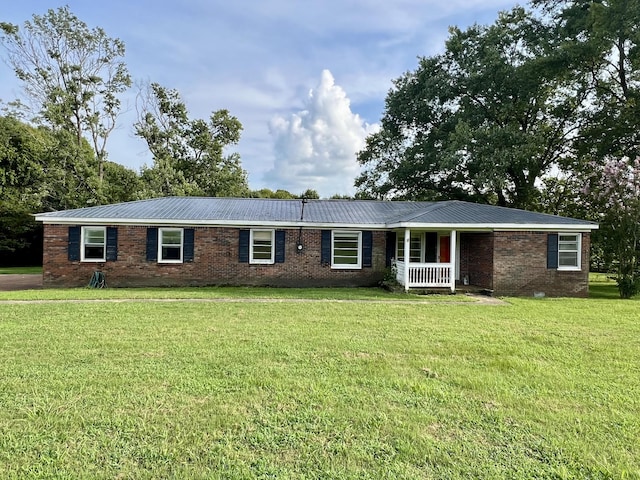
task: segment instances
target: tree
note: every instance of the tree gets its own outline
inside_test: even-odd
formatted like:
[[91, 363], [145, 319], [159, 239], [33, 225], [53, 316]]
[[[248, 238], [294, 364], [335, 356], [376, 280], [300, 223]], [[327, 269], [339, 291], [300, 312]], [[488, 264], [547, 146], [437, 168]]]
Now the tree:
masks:
[[225, 156], [224, 149], [239, 142], [242, 125], [236, 117], [231, 116], [227, 110], [219, 110], [212, 113], [208, 121], [201, 119], [190, 119], [185, 104], [176, 90], [169, 90], [153, 82], [146, 92], [142, 93], [137, 123], [134, 127], [137, 135], [145, 140], [154, 159], [154, 166], [143, 169], [142, 176], [148, 187], [148, 191], [155, 195], [245, 196], [248, 192], [246, 173], [241, 167], [240, 158], [236, 152]]
[[104, 165], [104, 185], [103, 194], [109, 203], [114, 203], [125, 202], [139, 199], [140, 192], [143, 188], [143, 184], [140, 174], [115, 162], [107, 161]]
[[[97, 174], [100, 188], [104, 174], [104, 163], [107, 157], [106, 144], [109, 136], [115, 127], [121, 105], [118, 96], [130, 86], [131, 80], [123, 59], [125, 50], [122, 40], [109, 38], [101, 28], [91, 29], [71, 12], [67, 6], [55, 10], [50, 9], [44, 16], [33, 15], [32, 21], [25, 21], [23, 29], [8, 23], [0, 23], [0, 40], [5, 48], [8, 62], [24, 85], [25, 92], [35, 104], [42, 119], [55, 130], [62, 130], [74, 133], [76, 146], [81, 149], [85, 135], [90, 142], [97, 160]], [[100, 192], [96, 191], [94, 194], [99, 201]]]
[[250, 191], [248, 196], [251, 198], [259, 198], [282, 199], [290, 199], [301, 198], [290, 192], [286, 190], [280, 189], [274, 191], [270, 189], [266, 188], [261, 188], [263, 189]]
[[0, 196], [6, 204], [19, 205], [20, 209], [31, 213], [42, 211], [84, 207], [95, 204], [94, 193], [98, 185], [93, 150], [84, 138], [80, 146], [76, 145], [74, 136], [64, 131], [53, 131], [46, 127], [34, 127], [12, 117], [0, 117]]
[[335, 194], [331, 196], [328, 198], [339, 200], [337, 199], [348, 200], [353, 200], [354, 198], [355, 197], [345, 194]]
[[29, 126], [11, 117], [0, 117], [0, 258], [3, 264], [11, 263], [17, 252], [30, 247], [34, 237], [37, 237], [38, 226], [30, 214], [40, 206], [45, 192], [45, 172], [41, 163], [41, 159], [48, 147], [49, 140], [45, 132]]
[[306, 191], [299, 196], [299, 198], [312, 199], [318, 199], [320, 198], [319, 194], [316, 190], [312, 189], [307, 189]]
[[29, 126], [12, 117], [0, 117], [0, 197], [5, 205], [8, 204], [21, 205], [24, 210], [28, 211], [40, 205], [45, 194], [45, 181], [46, 175], [42, 160], [52, 146], [52, 140], [46, 131]]
[[170, 157], [162, 156], [164, 157], [155, 157], [153, 167], [143, 166], [141, 172], [141, 179], [142, 187], [140, 194], [140, 198], [151, 198], [165, 196], [195, 196], [199, 193], [196, 185], [187, 181], [183, 172], [177, 169], [176, 162]]
[[[533, 0], [533, 6], [540, 7], [552, 30], [554, 50], [567, 60], [567, 69], [577, 78], [582, 78], [588, 94], [585, 100], [582, 114], [580, 134], [576, 138], [577, 162], [573, 167], [575, 178], [584, 183], [585, 178], [592, 180], [606, 168], [610, 168], [611, 159], [636, 158], [640, 155], [640, 111], [637, 107], [640, 100], [640, 2], [636, 0]], [[605, 218], [603, 228], [594, 234], [592, 240], [592, 259], [599, 265], [612, 263], [610, 252], [618, 252], [621, 244], [608, 226], [609, 219]], [[599, 220], [598, 212], [605, 206], [597, 193], [601, 189], [592, 189], [587, 192], [582, 191], [574, 206], [562, 213], [570, 214], [572, 210], [582, 210], [584, 217]], [[618, 271], [618, 278], [625, 283], [625, 279]], [[584, 195], [596, 195], [592, 199]], [[632, 257], [636, 252], [628, 252]]]
[[103, 184], [98, 175], [97, 161], [92, 148], [86, 139], [82, 138], [81, 143], [77, 144], [77, 139], [72, 132], [64, 130], [51, 131], [47, 129], [50, 134], [51, 142], [51, 148], [47, 150], [42, 158], [42, 162], [46, 175], [46, 194], [43, 199], [42, 210], [47, 211], [87, 207], [108, 202], [102, 190]]
[[[32, 262], [41, 256], [41, 225], [36, 224], [32, 216], [34, 212], [69, 207], [86, 206], [92, 190], [85, 184], [93, 178], [79, 165], [78, 160], [91, 161], [94, 157], [89, 148], [88, 155], [80, 153], [74, 143], [65, 143], [65, 137], [53, 132], [45, 127], [36, 128], [9, 116], [0, 118], [0, 256], [3, 263], [16, 263], [21, 255]], [[73, 152], [74, 163], [63, 166], [69, 151]]]
[[638, 106], [640, 100], [640, 0], [533, 0], [533, 4], [542, 8], [551, 22], [554, 32], [554, 49], [569, 60], [568, 67], [588, 81], [589, 96], [585, 111], [585, 123], [580, 136], [580, 154], [605, 163], [609, 158], [636, 157], [640, 154], [640, 110]]
[[585, 179], [585, 193], [591, 198], [600, 214], [600, 229], [598, 233], [605, 248], [603, 253], [605, 262], [615, 273], [621, 298], [629, 298], [640, 291], [640, 157], [634, 160], [624, 159], [610, 159], [603, 165], [597, 161], [592, 164], [593, 169]]
[[[584, 92], [576, 86], [574, 78], [566, 75], [562, 58], [555, 55], [549, 44], [549, 28], [522, 8], [502, 13], [492, 26], [474, 26], [465, 31], [452, 27], [444, 54], [421, 59], [418, 69], [397, 79], [387, 97], [381, 130], [367, 138], [365, 149], [358, 154], [358, 160], [366, 169], [357, 179], [358, 197], [421, 199], [457, 198], [524, 208], [534, 208], [540, 200], [536, 183], [553, 168], [562, 168], [572, 156], [577, 117]], [[570, 89], [571, 96], [563, 94]]]

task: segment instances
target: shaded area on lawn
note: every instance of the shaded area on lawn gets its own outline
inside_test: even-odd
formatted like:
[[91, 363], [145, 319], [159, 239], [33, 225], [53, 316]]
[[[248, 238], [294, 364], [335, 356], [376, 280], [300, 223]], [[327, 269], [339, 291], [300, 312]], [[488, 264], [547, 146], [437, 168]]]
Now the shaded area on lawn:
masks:
[[617, 284], [611, 275], [603, 273], [591, 273], [589, 277], [589, 298], [596, 299], [620, 299], [620, 295]]

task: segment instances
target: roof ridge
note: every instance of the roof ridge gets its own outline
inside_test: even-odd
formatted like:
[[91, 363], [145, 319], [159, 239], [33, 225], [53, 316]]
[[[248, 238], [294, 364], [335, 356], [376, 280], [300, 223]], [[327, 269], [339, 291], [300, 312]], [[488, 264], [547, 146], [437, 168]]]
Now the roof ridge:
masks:
[[[419, 210], [418, 213], [410, 212], [413, 214], [407, 215], [402, 215], [393, 220], [397, 221], [395, 222], [403, 221], [407, 222], [418, 217], [426, 214], [431, 213], [445, 207], [445, 205], [453, 201], [448, 200], [440, 202], [435, 201], [431, 202], [426, 206], [424, 210]], [[425, 202], [415, 202], [418, 203], [427, 203]]]

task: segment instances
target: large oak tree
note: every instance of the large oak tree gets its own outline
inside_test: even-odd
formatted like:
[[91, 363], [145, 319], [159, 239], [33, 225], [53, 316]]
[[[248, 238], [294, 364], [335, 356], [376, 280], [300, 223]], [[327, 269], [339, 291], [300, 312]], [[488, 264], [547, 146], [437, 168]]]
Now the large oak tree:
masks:
[[[444, 54], [421, 59], [418, 69], [397, 79], [387, 97], [381, 130], [367, 139], [366, 148], [357, 155], [365, 170], [355, 183], [362, 197], [419, 199], [461, 198], [525, 208], [535, 206], [539, 200], [538, 182], [552, 169], [562, 169], [573, 154], [577, 120], [585, 90], [567, 71], [565, 62], [551, 48], [549, 27], [522, 8], [501, 13], [497, 21], [491, 26], [475, 25], [464, 31], [452, 27]], [[572, 90], [570, 97], [563, 93]]]
[[578, 0], [572, 1], [550, 0], [534, 0], [533, 5], [543, 8], [553, 32], [555, 49], [568, 60], [568, 67], [587, 82], [590, 89], [584, 117], [584, 124], [580, 140], [580, 154], [601, 163], [622, 157], [635, 158], [640, 155], [640, 56], [640, 0]]

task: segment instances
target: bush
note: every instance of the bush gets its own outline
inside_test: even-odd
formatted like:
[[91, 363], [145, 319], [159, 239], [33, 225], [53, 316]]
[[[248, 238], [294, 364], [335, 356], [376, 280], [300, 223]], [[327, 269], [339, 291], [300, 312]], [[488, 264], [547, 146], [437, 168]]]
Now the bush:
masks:
[[621, 298], [628, 299], [636, 295], [640, 292], [640, 277], [636, 274], [621, 274], [616, 280]]

